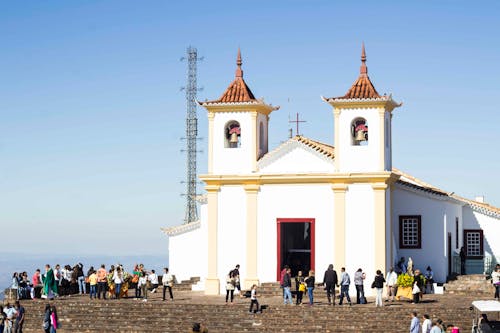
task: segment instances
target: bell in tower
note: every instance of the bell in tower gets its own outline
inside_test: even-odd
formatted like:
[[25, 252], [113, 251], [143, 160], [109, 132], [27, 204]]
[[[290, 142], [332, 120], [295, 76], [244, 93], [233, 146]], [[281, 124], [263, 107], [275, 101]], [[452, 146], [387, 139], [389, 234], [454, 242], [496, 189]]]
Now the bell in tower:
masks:
[[353, 140], [355, 145], [361, 145], [362, 142], [367, 143], [368, 139], [368, 128], [367, 123], [365, 119], [357, 119], [353, 122], [352, 127], [352, 132]]

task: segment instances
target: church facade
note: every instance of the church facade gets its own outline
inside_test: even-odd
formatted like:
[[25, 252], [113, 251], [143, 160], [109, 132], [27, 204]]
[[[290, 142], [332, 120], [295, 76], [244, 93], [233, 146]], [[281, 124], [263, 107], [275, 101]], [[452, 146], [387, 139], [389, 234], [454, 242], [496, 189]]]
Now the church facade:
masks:
[[369, 78], [363, 45], [359, 77], [344, 96], [323, 99], [332, 110], [334, 123], [334, 146], [301, 136], [295, 136], [272, 150], [267, 146], [270, 115], [279, 108], [256, 98], [243, 79], [241, 55], [238, 50], [237, 67], [234, 80], [219, 99], [200, 103], [208, 112], [208, 173], [199, 177], [205, 183], [206, 197], [200, 208], [200, 221], [164, 229], [169, 238], [169, 265], [178, 278], [202, 277], [198, 288], [209, 294], [224, 293], [226, 274], [239, 263], [242, 287], [248, 289], [251, 285], [279, 280], [279, 273], [284, 265], [289, 265], [295, 275], [301, 269], [306, 276], [309, 270], [317, 271], [317, 281], [321, 281], [323, 272], [332, 263], [338, 272], [342, 266], [352, 275], [359, 268], [363, 268], [370, 284], [378, 268], [385, 273], [401, 257], [412, 258], [415, 266], [423, 271], [428, 266], [432, 267], [436, 281], [444, 282], [449, 274], [457, 271], [457, 253], [463, 245], [467, 255], [467, 272], [482, 273], [495, 263], [500, 253], [500, 209], [486, 204], [481, 199], [469, 200], [437, 188], [399, 170], [392, 166], [392, 120], [401, 104], [394, 101], [390, 95], [379, 95]]

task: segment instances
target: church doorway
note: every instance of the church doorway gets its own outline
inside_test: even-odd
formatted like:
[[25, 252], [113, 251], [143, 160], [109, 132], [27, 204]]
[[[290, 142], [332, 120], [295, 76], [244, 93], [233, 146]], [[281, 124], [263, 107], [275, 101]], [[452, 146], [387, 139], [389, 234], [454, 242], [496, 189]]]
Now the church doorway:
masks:
[[309, 270], [314, 270], [315, 252], [315, 219], [311, 218], [277, 218], [277, 279], [279, 282], [281, 271], [286, 264], [291, 268], [292, 276], [296, 276], [299, 270], [303, 270], [303, 275], [307, 276]]

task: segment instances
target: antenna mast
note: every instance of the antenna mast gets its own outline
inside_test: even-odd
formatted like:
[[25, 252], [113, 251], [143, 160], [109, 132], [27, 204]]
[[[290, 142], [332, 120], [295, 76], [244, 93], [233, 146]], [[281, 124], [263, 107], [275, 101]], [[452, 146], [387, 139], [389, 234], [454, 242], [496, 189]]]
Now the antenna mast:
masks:
[[187, 57], [188, 65], [186, 93], [187, 112], [186, 117], [186, 144], [187, 160], [186, 197], [186, 202], [185, 223], [193, 222], [198, 220], [198, 216], [196, 200], [197, 196], [197, 142], [198, 138], [197, 125], [197, 104], [196, 100], [198, 88], [197, 87], [197, 64], [198, 60], [202, 60], [197, 56], [197, 49], [191, 46], [187, 48]]

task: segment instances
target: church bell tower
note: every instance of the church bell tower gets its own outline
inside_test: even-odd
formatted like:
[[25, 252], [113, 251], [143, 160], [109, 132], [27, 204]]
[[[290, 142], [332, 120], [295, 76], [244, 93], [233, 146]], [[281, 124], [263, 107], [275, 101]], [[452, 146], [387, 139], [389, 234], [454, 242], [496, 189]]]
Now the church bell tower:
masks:
[[362, 48], [360, 74], [358, 78], [344, 96], [323, 99], [333, 106], [334, 119], [335, 151], [335, 168], [337, 172], [347, 173], [352, 172], [376, 172], [392, 170], [392, 158], [391, 129], [392, 111], [397, 107], [402, 106], [393, 100], [391, 95], [379, 95], [369, 78], [366, 63], [366, 53], [364, 43]]
[[270, 113], [279, 108], [264, 103], [263, 99], [256, 99], [243, 78], [241, 51], [238, 49], [235, 78], [218, 100], [199, 102], [208, 112], [209, 127], [208, 158], [208, 174], [220, 175], [250, 173], [255, 172], [257, 167], [257, 160], [268, 151], [268, 125]]

